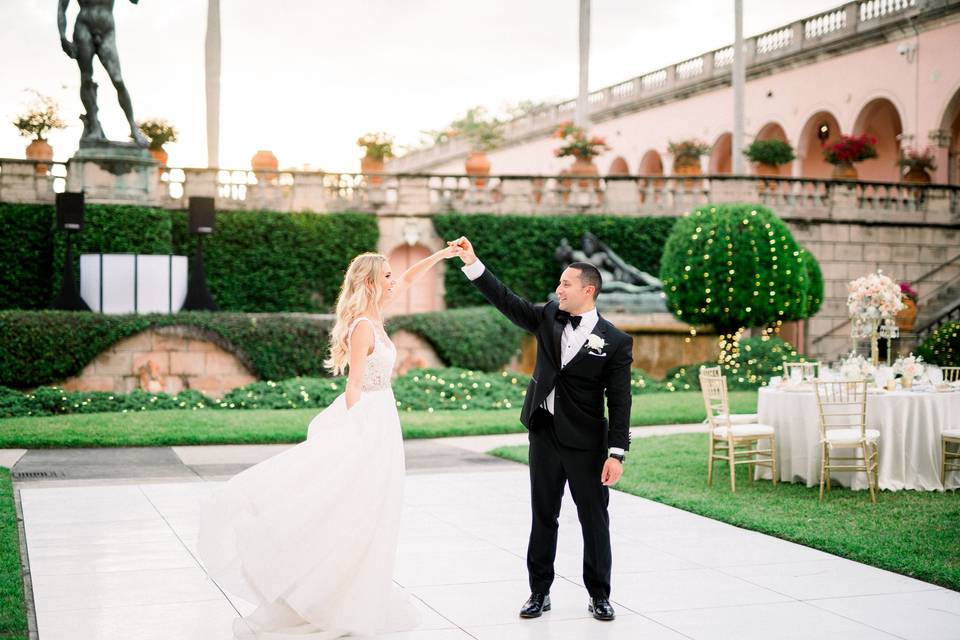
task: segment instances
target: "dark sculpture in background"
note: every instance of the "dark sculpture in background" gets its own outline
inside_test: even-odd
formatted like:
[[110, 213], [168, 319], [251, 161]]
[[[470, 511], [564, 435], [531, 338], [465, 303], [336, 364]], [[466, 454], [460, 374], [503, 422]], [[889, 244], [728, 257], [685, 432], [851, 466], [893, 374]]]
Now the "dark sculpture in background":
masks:
[[[84, 124], [80, 147], [101, 146], [109, 142], [98, 119], [97, 86], [93, 79], [93, 61], [96, 56], [107, 72], [117, 92], [119, 101], [130, 127], [130, 135], [136, 147], [147, 148], [148, 142], [139, 129], [134, 118], [131, 98], [122, 78], [115, 33], [115, 24], [113, 14], [114, 0], [78, 0], [80, 10], [75, 22], [72, 43], [66, 36], [67, 19], [66, 12], [70, 0], [59, 0], [58, 13], [58, 24], [62, 49], [70, 57], [77, 61], [81, 77], [80, 95], [86, 113], [80, 117]], [[136, 5], [139, 0], [129, 0]]]
[[587, 262], [597, 267], [603, 279], [602, 291], [597, 300], [597, 306], [603, 312], [644, 313], [667, 312], [662, 283], [658, 278], [627, 263], [608, 246], [591, 233], [587, 232], [581, 237], [581, 249], [574, 249], [566, 238], [562, 239], [560, 246], [556, 248], [555, 257], [564, 269], [574, 262]]

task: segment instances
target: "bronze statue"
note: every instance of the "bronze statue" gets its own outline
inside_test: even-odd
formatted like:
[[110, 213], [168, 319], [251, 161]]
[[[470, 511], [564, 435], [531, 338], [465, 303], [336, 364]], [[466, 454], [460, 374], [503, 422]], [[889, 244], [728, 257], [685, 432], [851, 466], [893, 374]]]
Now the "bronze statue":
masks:
[[666, 311], [662, 282], [658, 278], [627, 263], [608, 246], [591, 233], [587, 232], [581, 237], [581, 249], [574, 249], [565, 237], [555, 251], [555, 259], [565, 268], [574, 262], [586, 262], [594, 265], [600, 271], [602, 279], [602, 288], [597, 304], [608, 311], [645, 313]]
[[[115, 25], [113, 14], [114, 0], [77, 0], [80, 10], [75, 22], [72, 42], [66, 38], [66, 10], [71, 0], [59, 0], [58, 23], [62, 49], [70, 57], [77, 61], [81, 76], [81, 100], [86, 112], [81, 118], [84, 124], [80, 145], [84, 146], [107, 140], [98, 119], [97, 86], [93, 79], [93, 58], [97, 57], [107, 72], [117, 92], [119, 101], [130, 127], [130, 136], [136, 145], [145, 148], [149, 142], [139, 130], [134, 118], [131, 99], [122, 78], [115, 34]], [[130, 0], [134, 5], [139, 0]]]

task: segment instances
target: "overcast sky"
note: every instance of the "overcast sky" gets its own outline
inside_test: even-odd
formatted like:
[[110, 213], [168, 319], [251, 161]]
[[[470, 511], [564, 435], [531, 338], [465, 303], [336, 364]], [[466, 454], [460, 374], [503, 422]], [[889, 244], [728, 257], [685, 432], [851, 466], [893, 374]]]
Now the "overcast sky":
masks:
[[[578, 81], [577, 0], [277, 0], [221, 0], [223, 53], [221, 101], [221, 165], [244, 169], [257, 148], [273, 149], [283, 167], [309, 167], [335, 171], [358, 170], [356, 138], [367, 131], [388, 131], [400, 144], [417, 142], [422, 130], [440, 128], [477, 103], [496, 111], [519, 100], [557, 101], [575, 96]], [[115, 13], [124, 78], [131, 93], [137, 118], [164, 117], [178, 128], [181, 141], [167, 146], [172, 166], [205, 166], [204, 41], [207, 2], [203, 0], [141, 0], [139, 5], [117, 0]], [[594, 90], [733, 42], [733, 0], [593, 0], [590, 87]], [[54, 0], [0, 0], [0, 118], [0, 156], [20, 158], [26, 144], [10, 123], [30, 102], [29, 88], [57, 98], [70, 128], [50, 135], [57, 159], [67, 159], [76, 149], [80, 133], [79, 73], [75, 62], [60, 51]], [[744, 0], [744, 31], [749, 36], [841, 4], [840, 0]], [[101, 121], [110, 138], [126, 139], [127, 131], [113, 88], [97, 62]], [[71, 5], [69, 33], [78, 7]]]

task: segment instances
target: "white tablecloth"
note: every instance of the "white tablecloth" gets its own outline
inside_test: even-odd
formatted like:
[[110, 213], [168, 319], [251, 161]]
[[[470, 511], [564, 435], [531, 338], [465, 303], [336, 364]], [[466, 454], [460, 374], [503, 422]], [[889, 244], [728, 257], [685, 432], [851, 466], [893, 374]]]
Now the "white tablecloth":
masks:
[[[880, 489], [893, 490], [909, 489], [924, 490], [940, 490], [941, 434], [944, 430], [960, 428], [960, 392], [927, 392], [898, 391], [867, 395], [866, 427], [880, 431], [879, 448], [880, 462], [879, 483]], [[818, 486], [821, 460], [820, 453], [817, 403], [813, 392], [794, 392], [764, 387], [760, 389], [758, 405], [759, 422], [776, 428], [780, 479], [785, 482], [804, 482], [809, 486]], [[866, 475], [862, 472], [832, 472], [830, 477], [844, 485], [856, 489], [867, 489]], [[960, 487], [960, 471], [947, 474], [946, 489]], [[770, 471], [759, 468], [756, 476], [770, 478]], [[845, 450], [838, 455], [849, 455], [851, 450]]]

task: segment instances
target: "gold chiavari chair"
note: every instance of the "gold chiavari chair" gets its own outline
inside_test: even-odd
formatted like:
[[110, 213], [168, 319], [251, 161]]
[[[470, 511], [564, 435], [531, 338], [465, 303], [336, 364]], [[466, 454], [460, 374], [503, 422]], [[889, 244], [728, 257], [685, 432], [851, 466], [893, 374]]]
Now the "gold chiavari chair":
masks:
[[[757, 423], [739, 424], [732, 422], [729, 409], [726, 379], [722, 376], [701, 375], [700, 380], [710, 431], [708, 471], [707, 485], [712, 486], [714, 462], [718, 460], [725, 461], [729, 464], [731, 491], [736, 492], [735, 470], [737, 465], [748, 465], [749, 479], [753, 480], [755, 466], [763, 466], [771, 468], [774, 487], [778, 482], [778, 474], [775, 431], [773, 427]], [[759, 448], [760, 440], [767, 440], [771, 443], [768, 449]]]
[[[945, 485], [946, 474], [950, 471], [960, 471], [960, 429], [953, 429], [942, 432], [941, 469], [941, 484]], [[956, 445], [958, 450], [952, 451], [948, 450], [948, 445]]]
[[[879, 431], [866, 428], [867, 380], [839, 381], [826, 381], [818, 379], [814, 381], [819, 414], [821, 454], [820, 501], [824, 496], [824, 488], [829, 492], [831, 471], [862, 471], [866, 473], [872, 502], [876, 503], [876, 493], [878, 488], [879, 448]], [[853, 454], [848, 456], [835, 456], [833, 451], [854, 449]], [[857, 451], [862, 452], [862, 456], [856, 456]]]
[[943, 374], [943, 382], [956, 382], [960, 381], [960, 366], [946, 366], [940, 368]]
[[[735, 424], [750, 424], [758, 422], [758, 414], [730, 414], [729, 417], [731, 422]], [[700, 371], [700, 376], [707, 376], [717, 378], [723, 378], [721, 367], [719, 365], [709, 367], [701, 366]], [[704, 423], [708, 423], [708, 418], [705, 418]]]

